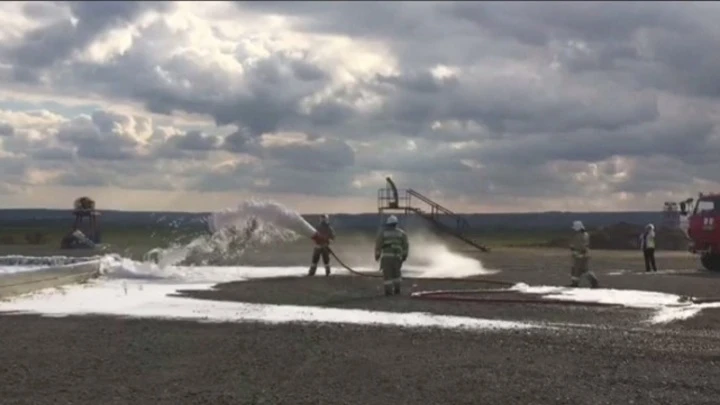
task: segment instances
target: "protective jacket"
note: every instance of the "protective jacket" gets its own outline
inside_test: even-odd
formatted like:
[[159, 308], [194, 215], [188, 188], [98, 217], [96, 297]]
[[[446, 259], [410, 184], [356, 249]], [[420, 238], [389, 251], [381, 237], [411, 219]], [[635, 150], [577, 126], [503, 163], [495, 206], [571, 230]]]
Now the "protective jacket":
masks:
[[590, 248], [589, 250], [590, 241], [589, 234], [585, 231], [580, 232], [576, 232], [571, 240], [570, 249], [571, 249], [573, 258], [580, 259], [589, 258], [590, 254]]
[[377, 235], [375, 246], [375, 255], [376, 259], [388, 257], [400, 258], [403, 262], [407, 259], [409, 252], [409, 244], [407, 236], [403, 230], [395, 227], [391, 227], [383, 230]]
[[641, 249], [645, 250], [646, 249], [654, 249], [655, 247], [655, 232], [653, 229], [649, 229], [641, 235]]
[[313, 239], [318, 247], [326, 247], [329, 245], [330, 241], [335, 239], [335, 234], [334, 230], [330, 225], [326, 223], [322, 223], [317, 227], [316, 232], [312, 239]]

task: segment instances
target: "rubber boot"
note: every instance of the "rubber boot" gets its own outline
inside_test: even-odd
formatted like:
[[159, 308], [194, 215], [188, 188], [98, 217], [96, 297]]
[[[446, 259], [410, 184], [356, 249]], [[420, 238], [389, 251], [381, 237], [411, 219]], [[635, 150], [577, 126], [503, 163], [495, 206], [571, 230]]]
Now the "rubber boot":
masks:
[[599, 288], [599, 282], [597, 278], [593, 275], [591, 275], [590, 280], [591, 288], [596, 289], [594, 288]]
[[308, 272], [308, 276], [314, 276], [316, 272], [316, 265], [315, 267], [314, 265], [310, 267]]
[[326, 266], [325, 269], [325, 274], [326, 276], [330, 276], [331, 274], [331, 270], [330, 266]]
[[396, 295], [400, 295], [401, 291], [401, 286], [398, 282], [397, 284], [394, 284], [393, 293]]
[[384, 289], [385, 296], [389, 296], [393, 295], [393, 289], [391, 285], [386, 285], [385, 284]]

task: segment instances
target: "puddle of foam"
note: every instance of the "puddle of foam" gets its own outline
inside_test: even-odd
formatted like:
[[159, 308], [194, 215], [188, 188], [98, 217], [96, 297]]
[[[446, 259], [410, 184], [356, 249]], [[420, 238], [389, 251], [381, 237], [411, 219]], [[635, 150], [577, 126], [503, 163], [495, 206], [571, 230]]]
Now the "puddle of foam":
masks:
[[658, 311], [651, 320], [652, 323], [665, 323], [680, 320], [688, 319], [698, 314], [705, 309], [720, 308], [720, 303], [707, 303], [705, 304], [692, 304], [684, 306], [668, 307], [663, 308]]
[[645, 309], [656, 309], [655, 314], [647, 321], [651, 323], [666, 323], [679, 320], [687, 319], [700, 313], [703, 309], [714, 308], [720, 308], [720, 303], [694, 304], [687, 302], [682, 302], [679, 295], [651, 291], [629, 290], [572, 288], [547, 286], [535, 286], [531, 287], [523, 283], [519, 283], [509, 289], [519, 292], [542, 295], [543, 298], [552, 299], [622, 305], [627, 307]]
[[534, 294], [547, 294], [554, 293], [568, 289], [568, 288], [556, 286], [530, 286], [524, 283], [518, 283], [507, 289], [510, 291], [514, 291], [523, 293]]
[[190, 298], [167, 296], [181, 289], [211, 289], [211, 284], [159, 284], [127, 280], [113, 280], [72, 287], [59, 292], [55, 290], [47, 290], [0, 303], [0, 311], [12, 311], [43, 314], [47, 316], [93, 315], [106, 315], [145, 318], [157, 318], [191, 320], [210, 322], [254, 322], [277, 323], [312, 322], [395, 326], [406, 327], [429, 327], [478, 330], [535, 328], [539, 326], [521, 322], [435, 315], [424, 313], [396, 313], [351, 309], [257, 304], [202, 300]]
[[238, 266], [229, 267], [215, 266], [174, 266], [162, 267], [152, 263], [138, 263], [128, 259], [111, 258], [103, 262], [103, 273], [107, 279], [135, 279], [156, 280], [160, 279], [176, 283], [218, 283], [263, 278], [295, 276], [306, 275], [307, 267], [260, 267]]
[[702, 304], [700, 305], [690, 305], [682, 307], [668, 307], [659, 309], [652, 317], [649, 321], [651, 323], [667, 323], [680, 320], [688, 319], [700, 313], [703, 309], [708, 308], [707, 306], [703, 307], [703, 305], [711, 305], [709, 304]]
[[615, 304], [638, 308], [653, 308], [671, 305], [680, 305], [680, 296], [672, 294], [649, 291], [634, 290], [575, 288], [551, 286], [529, 286], [521, 283], [512, 287], [511, 290], [533, 294], [542, 294], [544, 298], [574, 301], [593, 302], [605, 304]]

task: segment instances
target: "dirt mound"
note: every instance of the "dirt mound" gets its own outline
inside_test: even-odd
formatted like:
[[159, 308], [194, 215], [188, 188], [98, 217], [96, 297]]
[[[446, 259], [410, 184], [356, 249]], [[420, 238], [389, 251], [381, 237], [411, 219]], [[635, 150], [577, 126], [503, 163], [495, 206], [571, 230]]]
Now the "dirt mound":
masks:
[[[632, 250], [640, 248], [640, 236], [644, 230], [644, 226], [622, 222], [620, 223], [603, 227], [590, 231], [590, 237], [591, 249]], [[656, 228], [656, 248], [659, 250], [686, 250], [688, 243], [684, 234], [681, 230], [672, 228], [662, 227]], [[567, 237], [551, 240], [548, 244], [553, 247], [568, 247], [570, 236], [570, 233]]]

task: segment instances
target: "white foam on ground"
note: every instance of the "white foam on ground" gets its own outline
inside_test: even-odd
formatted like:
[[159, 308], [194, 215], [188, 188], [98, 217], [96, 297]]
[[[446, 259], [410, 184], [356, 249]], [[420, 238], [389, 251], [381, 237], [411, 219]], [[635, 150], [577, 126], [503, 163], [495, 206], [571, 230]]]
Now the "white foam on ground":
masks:
[[657, 310], [648, 322], [653, 323], [665, 323], [689, 318], [697, 314], [704, 309], [720, 307], [720, 304], [713, 303], [709, 304], [695, 304], [683, 301], [683, 297], [678, 295], [651, 291], [632, 290], [575, 288], [552, 286], [530, 286], [521, 282], [508, 290], [539, 295], [546, 299], [564, 300], [578, 302], [588, 302], [623, 306], [632, 308], [649, 309]]
[[[202, 290], [211, 288], [212, 284], [185, 283], [181, 284], [159, 283], [136, 280], [112, 280], [94, 282], [89, 285], [66, 288], [60, 293], [56, 290], [47, 290], [7, 302], [0, 303], [0, 311], [13, 311], [42, 314], [48, 316], [91, 315], [105, 315], [144, 318], [156, 318], [189, 320], [209, 322], [249, 322], [282, 323], [312, 322], [395, 326], [404, 327], [427, 327], [474, 330], [521, 329], [537, 327], [527, 323], [452, 316], [443, 316], [424, 313], [394, 313], [353, 309], [349, 310], [319, 307], [274, 305], [202, 300], [171, 296], [179, 290]], [[254, 272], [249, 268], [238, 271], [247, 274]]]
[[445, 328], [479, 330], [518, 329], [538, 327], [529, 323], [416, 313], [396, 313], [354, 309], [350, 310], [318, 307], [257, 304], [203, 300], [173, 296], [178, 290], [207, 290], [217, 283], [270, 277], [305, 276], [307, 267], [188, 267], [176, 266], [162, 267], [149, 263], [140, 263], [116, 256], [107, 256], [102, 259], [102, 277], [87, 284], [46, 290], [0, 302], [0, 311], [43, 314], [47, 316], [102, 315], [147, 318], [179, 319], [212, 322], [255, 322], [278, 323], [312, 322]]
[[709, 303], [705, 304], [692, 304], [680, 306], [671, 306], [659, 309], [651, 319], [650, 323], [666, 323], [681, 320], [688, 319], [698, 314], [705, 309], [720, 308], [720, 303]]
[[306, 275], [307, 267], [259, 267], [237, 266], [230, 267], [212, 266], [162, 266], [152, 263], [142, 263], [133, 261], [129, 259], [116, 256], [108, 256], [102, 259], [101, 273], [108, 279], [140, 279], [187, 284], [188, 283], [220, 283], [234, 281], [240, 281], [259, 278], [296, 276]]
[[[248, 321], [275, 322], [337, 322], [408, 326], [456, 327], [463, 324], [472, 329], [487, 329], [529, 327], [526, 323], [487, 320], [474, 318], [434, 316], [426, 314], [404, 314], [314, 307], [282, 306], [231, 302], [227, 303], [168, 296], [178, 290], [185, 289], [201, 290], [210, 288], [217, 283], [276, 277], [301, 277], [306, 275], [307, 267], [274, 267], [162, 266], [152, 263], [141, 263], [115, 255], [108, 255], [101, 259], [102, 278], [86, 285], [47, 290], [0, 303], [0, 311], [30, 312], [51, 315], [72, 315], [95, 314], [237, 322]], [[556, 286], [530, 286], [520, 282], [508, 290], [537, 295], [549, 299], [621, 305], [634, 308], [656, 309], [655, 313], [649, 322], [661, 323], [690, 318], [706, 308], [720, 308], [720, 303], [698, 304], [683, 302], [678, 295], [647, 291], [629, 290], [572, 288]], [[433, 268], [431, 263], [424, 269], [415, 270], [413, 277], [444, 277], [476, 274], [484, 269], [470, 258], [467, 263], [450, 253], [450, 261], [440, 253], [439, 267]], [[0, 274], [23, 271], [30, 271], [48, 266], [0, 266]], [[361, 272], [375, 270], [358, 268]]]

